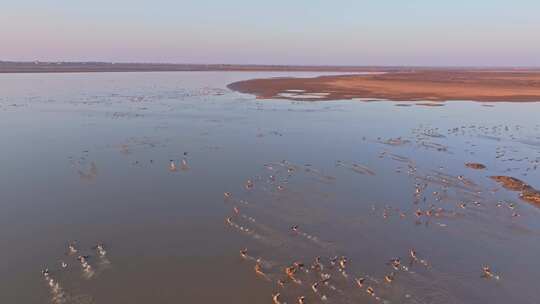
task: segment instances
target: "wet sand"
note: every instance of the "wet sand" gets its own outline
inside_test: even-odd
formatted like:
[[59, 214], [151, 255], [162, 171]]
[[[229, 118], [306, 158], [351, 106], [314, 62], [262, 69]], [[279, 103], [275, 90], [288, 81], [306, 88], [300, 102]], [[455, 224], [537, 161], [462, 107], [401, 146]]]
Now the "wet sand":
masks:
[[540, 101], [540, 70], [492, 70], [422, 69], [409, 71], [390, 71], [383, 73], [377, 73], [357, 75], [324, 76], [312, 78], [279, 78], [255, 79], [231, 83], [228, 87], [233, 90], [255, 95], [259, 98], [268, 98], [313, 101], [318, 100], [366, 99], [378, 100], [383, 99], [399, 101], [439, 101], [457, 100], [490, 101], [525, 102]]
[[466, 163], [465, 166], [472, 169], [481, 170], [486, 168], [486, 166], [482, 164], [478, 163]]
[[521, 180], [513, 177], [505, 176], [492, 176], [491, 178], [502, 185], [504, 188], [515, 191], [520, 191], [520, 198], [528, 202], [536, 204], [540, 204], [540, 192], [528, 184]]

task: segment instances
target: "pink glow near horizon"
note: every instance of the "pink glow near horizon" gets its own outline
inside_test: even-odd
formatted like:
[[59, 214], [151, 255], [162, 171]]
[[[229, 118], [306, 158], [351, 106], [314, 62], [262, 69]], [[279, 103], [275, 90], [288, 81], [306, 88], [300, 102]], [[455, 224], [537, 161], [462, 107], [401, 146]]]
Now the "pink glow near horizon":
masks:
[[[540, 28], [540, 21], [534, 19], [525, 8], [509, 13], [503, 10], [513, 10], [512, 6], [489, 2], [499, 10], [488, 15], [481, 12], [469, 12], [463, 17], [458, 5], [448, 7], [457, 11], [444, 11], [436, 5], [420, 0], [427, 9], [425, 17], [410, 15], [419, 10], [414, 7], [400, 7], [405, 11], [409, 8], [409, 17], [387, 10], [390, 5], [359, 5], [357, 1], [339, 1], [335, 4], [312, 4], [303, 17], [300, 13], [304, 9], [301, 3], [271, 6], [262, 4], [260, 9], [274, 15], [260, 15], [259, 7], [237, 0], [225, 6], [221, 3], [205, 0], [198, 4], [157, 0], [171, 9], [136, 3], [129, 6], [127, 2], [101, 9], [98, 4], [89, 4], [79, 9], [65, 1], [59, 1], [43, 7], [31, 0], [27, 5], [8, 5], [0, 22], [0, 36], [2, 40], [0, 60], [101, 61], [130, 62], [223, 63], [292, 64], [386, 65], [493, 65], [540, 66], [540, 39], [536, 38]], [[540, 8], [536, 2], [522, 0], [532, 8]], [[349, 10], [358, 10], [358, 17]], [[376, 13], [365, 12], [367, 7]]]

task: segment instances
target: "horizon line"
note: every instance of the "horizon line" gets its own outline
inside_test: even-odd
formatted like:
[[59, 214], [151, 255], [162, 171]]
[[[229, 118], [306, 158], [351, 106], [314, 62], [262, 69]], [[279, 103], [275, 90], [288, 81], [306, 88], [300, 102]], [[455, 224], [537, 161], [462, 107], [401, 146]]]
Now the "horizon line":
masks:
[[27, 64], [34, 65], [85, 64], [114, 65], [139, 65], [174, 66], [178, 66], [217, 67], [221, 66], [236, 67], [276, 67], [281, 68], [285, 67], [302, 68], [470, 68], [474, 69], [479, 68], [485, 68], [489, 69], [496, 68], [523, 69], [540, 69], [540, 65], [421, 65], [409, 64], [389, 65], [381, 64], [373, 65], [319, 64], [274, 64], [252, 63], [221, 63], [181, 62], [162, 62], [140, 61], [114, 61], [92, 60], [84, 60], [86, 61], [75, 60], [0, 60], [0, 64]]

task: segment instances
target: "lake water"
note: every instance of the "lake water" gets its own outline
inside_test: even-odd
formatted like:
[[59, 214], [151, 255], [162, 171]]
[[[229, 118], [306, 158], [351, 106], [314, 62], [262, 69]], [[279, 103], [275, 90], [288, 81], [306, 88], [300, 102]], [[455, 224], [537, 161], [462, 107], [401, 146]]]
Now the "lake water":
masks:
[[[296, 304], [302, 295], [308, 303], [540, 303], [537, 284], [540, 273], [540, 209], [519, 199], [518, 193], [503, 189], [488, 176], [508, 174], [540, 189], [540, 103], [503, 103], [449, 102], [440, 107], [379, 101], [298, 102], [282, 100], [262, 100], [225, 89], [233, 81], [262, 77], [317, 75], [312, 73], [192, 72], [148, 73], [0, 74], [0, 244], [0, 303], [272, 303], [272, 294], [280, 292], [279, 301]], [[295, 262], [305, 263], [289, 278], [283, 270]], [[488, 167], [482, 171], [465, 167], [466, 162], [480, 162]], [[88, 255], [89, 268], [84, 269], [77, 255]], [[102, 257], [93, 246], [102, 242], [106, 254]], [[311, 267], [316, 257], [320, 255], [323, 268]], [[483, 277], [482, 266], [489, 265], [492, 276]], [[69, 253], [68, 243], [72, 242], [79, 252]], [[44, 268], [50, 269], [47, 278], [41, 273]], [[245, 258], [238, 252], [247, 247]], [[400, 265], [389, 262], [400, 257]], [[364, 278], [362, 288], [355, 281]], [[375, 295], [367, 294], [370, 286]], [[416, 259], [410, 256], [414, 247]]]

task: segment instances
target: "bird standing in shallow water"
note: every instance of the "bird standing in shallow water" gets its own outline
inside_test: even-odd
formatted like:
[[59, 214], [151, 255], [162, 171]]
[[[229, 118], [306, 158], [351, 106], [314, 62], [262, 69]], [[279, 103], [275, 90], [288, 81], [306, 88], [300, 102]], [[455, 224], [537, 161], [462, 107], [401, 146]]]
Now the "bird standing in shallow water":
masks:
[[482, 277], [487, 278], [493, 278], [497, 280], [500, 278], [499, 276], [492, 272], [489, 266], [488, 265], [484, 265], [482, 268], [483, 273]]
[[98, 256], [103, 257], [105, 257], [106, 253], [106, 249], [105, 251], [103, 244], [98, 244], [97, 246], [96, 244], [96, 249]]
[[169, 169], [172, 172], [176, 171], [177, 169], [176, 165], [174, 161], [175, 160], [170, 160]]
[[314, 282], [311, 286], [311, 290], [312, 289], [314, 293], [317, 293], [318, 292], [318, 288], [319, 284], [318, 282]]
[[69, 243], [68, 246], [68, 250], [69, 254], [76, 254], [78, 251], [74, 244], [75, 243]]
[[254, 267], [254, 269], [256, 273], [257, 274], [261, 276], [266, 277], [266, 275], [263, 271], [261, 264], [258, 262], [257, 262]]
[[394, 279], [395, 274], [393, 273], [390, 274], [385, 276], [385, 281], [388, 283], [392, 283]]
[[483, 272], [486, 277], [490, 277], [493, 276], [492, 271], [491, 273], [490, 267], [486, 265], [487, 266], [483, 266], [482, 268]]
[[392, 266], [395, 270], [399, 270], [399, 269], [401, 265], [400, 259], [398, 258], [394, 258], [396, 259], [392, 259], [390, 262]]
[[273, 303], [276, 304], [283, 304], [279, 301], [280, 295], [280, 293], [277, 293], [272, 295]]
[[293, 278], [295, 273], [296, 273], [297, 269], [293, 266], [290, 266], [285, 268], [285, 272], [288, 277]]
[[187, 161], [184, 157], [181, 161], [181, 169], [184, 170], [184, 171], [189, 169], [189, 167], [187, 163]]
[[324, 268], [323, 264], [321, 262], [321, 258], [317, 256], [315, 259], [315, 260], [311, 267], [314, 270], [318, 271], [322, 271]]
[[240, 250], [240, 254], [242, 258], [246, 259], [247, 257], [247, 248], [243, 248], [245, 249]]
[[342, 270], [344, 270], [346, 268], [347, 258], [343, 256], [343, 258], [342, 256], [339, 260], [339, 265]]
[[417, 260], [418, 259], [416, 253], [417, 252], [413, 249], [410, 250], [410, 255], [413, 260]]

